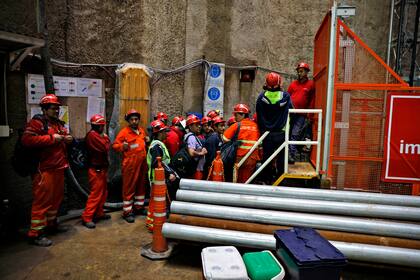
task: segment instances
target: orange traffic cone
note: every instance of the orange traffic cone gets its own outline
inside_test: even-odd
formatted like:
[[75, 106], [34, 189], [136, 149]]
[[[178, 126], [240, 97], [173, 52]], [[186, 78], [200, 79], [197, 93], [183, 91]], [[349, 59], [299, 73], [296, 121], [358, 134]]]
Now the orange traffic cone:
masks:
[[165, 174], [161, 164], [161, 159], [162, 158], [158, 157], [158, 166], [155, 170], [155, 178], [152, 187], [152, 195], [151, 200], [152, 208], [148, 210], [152, 213], [152, 219], [153, 219], [149, 225], [149, 229], [151, 225], [153, 232], [153, 236], [152, 243], [147, 245], [143, 247], [141, 251], [141, 255], [149, 258], [154, 260], [161, 259], [169, 257], [172, 251], [173, 245], [169, 246], [165, 238], [162, 233], [162, 229], [163, 225], [166, 220], [166, 197], [167, 189], [165, 181]]
[[213, 162], [209, 170], [209, 174], [207, 180], [212, 181], [217, 181], [224, 182], [224, 169], [223, 162], [221, 158], [221, 152], [219, 151], [217, 151], [217, 153], [216, 157]]

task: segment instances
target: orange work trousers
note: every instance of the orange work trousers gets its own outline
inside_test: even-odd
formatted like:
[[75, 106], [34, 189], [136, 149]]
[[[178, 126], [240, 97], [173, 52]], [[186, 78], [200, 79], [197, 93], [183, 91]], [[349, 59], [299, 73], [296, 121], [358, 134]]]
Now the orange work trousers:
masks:
[[85, 209], [82, 215], [82, 220], [87, 223], [92, 221], [94, 217], [99, 218], [104, 216], [103, 205], [105, 204], [107, 196], [107, 169], [98, 170], [94, 168], [89, 168], [88, 173], [90, 189], [90, 193], [87, 201]]
[[[245, 183], [251, 176], [254, 172], [256, 168], [257, 160], [253, 159], [254, 158], [249, 157], [243, 164], [239, 169], [237, 172], [237, 183]], [[241, 158], [237, 158], [237, 162], [239, 162]]]
[[44, 232], [46, 226], [57, 226], [57, 213], [64, 196], [64, 169], [59, 169], [57, 170], [50, 170], [39, 172], [32, 176], [32, 193], [33, 197], [31, 213], [31, 226], [27, 236], [31, 237], [36, 237], [40, 235]]
[[122, 190], [123, 202], [123, 216], [127, 216], [133, 212], [133, 205], [136, 210], [144, 209], [144, 205], [147, 179], [147, 170], [146, 153], [141, 153], [124, 158], [122, 165], [122, 176], [123, 186]]

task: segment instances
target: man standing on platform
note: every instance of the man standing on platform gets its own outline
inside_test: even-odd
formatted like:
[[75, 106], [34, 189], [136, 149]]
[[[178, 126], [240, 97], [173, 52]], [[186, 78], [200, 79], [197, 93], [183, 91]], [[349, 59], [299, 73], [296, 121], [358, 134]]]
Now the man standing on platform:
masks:
[[[315, 89], [314, 82], [308, 78], [308, 74], [310, 70], [309, 64], [302, 62], [297, 65], [296, 69], [298, 77], [298, 79], [293, 81], [289, 86], [288, 91], [291, 97], [292, 102], [295, 109], [313, 109], [315, 101]], [[307, 129], [309, 137], [311, 139], [311, 125], [309, 119], [307, 118], [307, 114], [291, 114], [291, 122], [290, 141], [301, 141]], [[296, 159], [298, 154], [296, 145], [290, 145], [290, 159], [293, 163]]]

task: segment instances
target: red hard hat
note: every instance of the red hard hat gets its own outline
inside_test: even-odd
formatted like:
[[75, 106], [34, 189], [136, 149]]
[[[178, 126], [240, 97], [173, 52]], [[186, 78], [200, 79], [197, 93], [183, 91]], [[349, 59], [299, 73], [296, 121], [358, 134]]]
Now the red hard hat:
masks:
[[174, 126], [178, 124], [183, 120], [185, 119], [181, 116], [177, 116], [175, 117], [174, 117], [172, 121], [172, 125]]
[[308, 64], [304, 62], [301, 62], [297, 65], [296, 70], [298, 70], [300, 68], [304, 68], [308, 70], [309, 72], [310, 70], [309, 64]]
[[133, 109], [130, 109], [125, 115], [125, 120], [128, 121], [129, 117], [133, 115], [137, 115], [139, 119], [141, 115], [140, 114], [137, 110]]
[[94, 125], [104, 125], [106, 124], [105, 119], [102, 115], [98, 114], [96, 114], [92, 116], [90, 120], [90, 123]]
[[61, 104], [58, 99], [56, 95], [52, 94], [47, 94], [41, 98], [40, 101], [39, 105], [53, 104], [60, 105], [62, 105]]
[[227, 125], [230, 126], [235, 123], [236, 123], [235, 117], [233, 116], [229, 118], [227, 122]]
[[157, 133], [168, 129], [168, 127], [160, 120], [155, 120], [153, 121], [152, 121], [150, 125], [152, 129], [152, 133]]
[[274, 72], [270, 72], [270, 73], [266, 75], [266, 86], [269, 88], [275, 88], [280, 86], [281, 84], [282, 79], [280, 75]]
[[167, 114], [166, 114], [163, 112], [158, 112], [155, 117], [155, 120], [162, 120], [162, 119], [166, 121], [168, 120], [168, 118]]
[[216, 125], [220, 123], [225, 123], [225, 122], [222, 117], [218, 116], [216, 116], [216, 117], [212, 119], [213, 126], [214, 125]]
[[208, 111], [207, 117], [210, 117], [212, 119], [215, 117], [220, 115], [220, 111], [218, 110], [213, 110], [209, 112]]
[[201, 121], [201, 123], [202, 125], [207, 124], [211, 125], [210, 124], [210, 123], [212, 120], [212, 118], [205, 116], [207, 117], [203, 117]]
[[188, 116], [186, 121], [186, 125], [189, 126], [192, 124], [196, 123], [200, 123], [200, 120], [196, 115], [192, 114]]
[[245, 104], [238, 104], [234, 106], [234, 108], [233, 112], [236, 113], [242, 113], [249, 114], [250, 112], [250, 111], [249, 107]]

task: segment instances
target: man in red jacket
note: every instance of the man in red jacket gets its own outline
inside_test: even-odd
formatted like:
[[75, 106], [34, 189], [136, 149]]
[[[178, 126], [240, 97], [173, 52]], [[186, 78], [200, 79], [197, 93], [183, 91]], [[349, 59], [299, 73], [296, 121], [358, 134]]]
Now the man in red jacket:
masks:
[[105, 204], [107, 196], [107, 171], [109, 163], [108, 158], [108, 153], [110, 146], [110, 141], [108, 136], [104, 133], [105, 119], [102, 115], [97, 114], [92, 116], [91, 121], [91, 129], [87, 134], [85, 138], [86, 147], [88, 155], [88, 173], [90, 188], [90, 192], [82, 218], [83, 225], [90, 229], [97, 227], [95, 226], [94, 219], [98, 220], [111, 219], [110, 215], [104, 213], [103, 206]]
[[[175, 128], [171, 128], [167, 131], [166, 135], [166, 139], [163, 142], [167, 148], [171, 157], [173, 157], [179, 149], [182, 143], [182, 138], [176, 130], [175, 132]], [[165, 113], [161, 112], [158, 112], [154, 119], [162, 121], [165, 125], [166, 127], [168, 124], [168, 117]]]
[[39, 246], [50, 246], [53, 242], [45, 236], [46, 231], [66, 231], [65, 227], [58, 227], [57, 220], [57, 212], [62, 201], [64, 193], [64, 171], [69, 165], [67, 158], [67, 145], [73, 141], [73, 137], [69, 134], [62, 121], [59, 120], [59, 109], [60, 103], [54, 94], [48, 94], [41, 98], [40, 104], [43, 114], [34, 116], [26, 126], [21, 140], [23, 145], [29, 148], [36, 148], [39, 152], [39, 164], [36, 173], [32, 175], [32, 187], [33, 197], [31, 215], [31, 226], [28, 234], [30, 243]]
[[144, 130], [139, 126], [140, 120], [140, 113], [134, 109], [130, 109], [125, 116], [125, 120], [128, 122], [128, 126], [122, 129], [118, 134], [112, 146], [115, 151], [123, 153], [122, 168], [123, 194], [123, 218], [129, 223], [135, 222], [133, 204], [137, 213], [144, 211], [144, 204], [146, 188], [147, 171], [146, 152], [146, 143], [149, 139]]
[[[295, 109], [310, 109], [314, 108], [315, 98], [315, 89], [314, 82], [308, 79], [308, 73], [310, 70], [309, 64], [302, 62], [297, 65], [296, 69], [298, 77], [298, 79], [293, 81], [289, 86], [288, 91], [291, 97], [292, 102]], [[306, 114], [292, 114], [291, 121], [290, 141], [297, 141], [301, 140], [304, 128], [307, 121]], [[297, 147], [294, 145], [290, 145], [290, 153], [289, 162], [293, 162], [296, 158], [297, 152]]]

